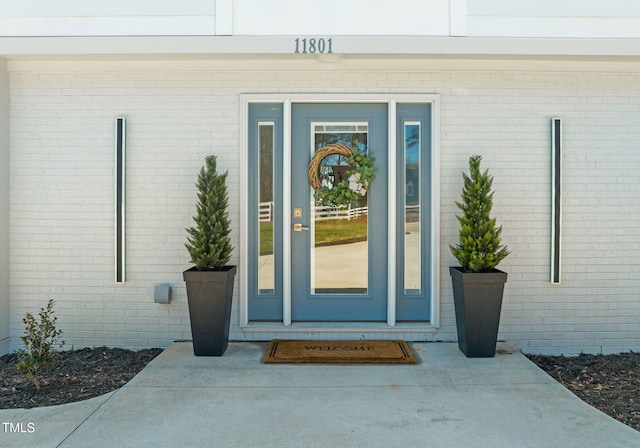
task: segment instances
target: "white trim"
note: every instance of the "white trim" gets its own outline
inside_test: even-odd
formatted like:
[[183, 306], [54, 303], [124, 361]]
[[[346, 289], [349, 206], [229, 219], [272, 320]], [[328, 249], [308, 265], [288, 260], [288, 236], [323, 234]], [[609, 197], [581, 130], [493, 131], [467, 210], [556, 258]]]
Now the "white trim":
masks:
[[467, 7], [467, 0], [450, 0], [450, 36], [462, 37], [467, 35], [467, 24], [468, 20]]
[[396, 326], [396, 284], [397, 280], [396, 271], [396, 227], [397, 207], [392, 207], [389, 205], [394, 203], [396, 199], [396, 171], [397, 167], [396, 158], [396, 99], [391, 99], [388, 104], [388, 159], [387, 164], [388, 170], [388, 225], [388, 235], [393, 236], [388, 238], [388, 252], [387, 256], [389, 261], [387, 265], [387, 324], [391, 327]]
[[[344, 55], [369, 55], [386, 58], [390, 55], [446, 57], [453, 56], [470, 57], [481, 59], [500, 57], [527, 58], [561, 57], [569, 60], [584, 57], [599, 59], [610, 57], [630, 57], [637, 61], [640, 56], [638, 49], [640, 38], [572, 38], [466, 37], [462, 39], [455, 37], [411, 36], [335, 36], [333, 40], [334, 51]], [[139, 59], [146, 55], [158, 59], [165, 55], [172, 57], [226, 55], [244, 55], [261, 56], [286, 55], [297, 60], [316, 59], [313, 55], [294, 54], [294, 37], [287, 36], [98, 36], [94, 37], [0, 37], [0, 57], [27, 56], [57, 56], [67, 59], [71, 56], [103, 56], [116, 59], [133, 55]]]
[[[249, 192], [248, 187], [246, 182], [240, 182], [240, 201], [239, 252], [239, 288], [240, 292], [239, 307], [239, 323], [241, 327], [248, 325], [248, 304], [246, 299], [248, 296], [248, 262], [249, 258], [248, 253], [248, 205], [249, 201], [248, 196]], [[241, 95], [240, 100], [239, 120], [240, 128], [246, 130], [240, 134], [240, 179], [248, 179], [248, 122], [249, 102], [245, 96]]]
[[226, 35], [233, 35], [233, 0], [215, 0], [215, 33], [217, 36]]
[[430, 245], [431, 249], [431, 277], [430, 281], [431, 289], [431, 322], [436, 329], [440, 326], [440, 274], [441, 270], [440, 257], [440, 199], [441, 195], [440, 190], [440, 101], [438, 95], [434, 95], [431, 104], [432, 105], [431, 116], [431, 213], [430, 217], [431, 237]]
[[[248, 108], [250, 103], [274, 102], [283, 104], [283, 201], [283, 323], [249, 323], [247, 317], [247, 260], [240, 261], [244, 272], [240, 298], [241, 320], [240, 324], [244, 332], [267, 332], [271, 333], [284, 332], [360, 332], [364, 329], [378, 333], [406, 333], [434, 331], [439, 326], [440, 278], [440, 246], [439, 241], [440, 207], [439, 106], [439, 94], [283, 94], [241, 94], [242, 112], [241, 123], [244, 135], [241, 140], [241, 173], [247, 177], [247, 153], [248, 149], [246, 132]], [[290, 261], [292, 216], [291, 215], [291, 156], [291, 117], [292, 103], [384, 103], [388, 104], [389, 132], [389, 200], [395, 200], [396, 183], [390, 180], [395, 177], [395, 150], [396, 120], [395, 106], [399, 102], [432, 104], [431, 155], [431, 193], [432, 209], [430, 214], [431, 240], [431, 321], [423, 324], [396, 324], [395, 319], [395, 310], [388, 309], [387, 323], [306, 323], [292, 322], [291, 316]], [[241, 227], [246, 242], [248, 224], [247, 218], [248, 193], [243, 181], [241, 196]], [[389, 251], [390, 263], [388, 276], [395, 281], [395, 238], [390, 238]], [[395, 305], [395, 284], [388, 287], [389, 296]], [[391, 226], [389, 230], [396, 228], [394, 211], [393, 218], [389, 217]], [[242, 252], [247, 259], [246, 248]]]
[[282, 239], [283, 243], [283, 325], [288, 326], [292, 325], [291, 266], [291, 230], [292, 226], [291, 201], [291, 174], [292, 170], [291, 161], [291, 123], [292, 103], [290, 99], [285, 99], [283, 106], [283, 227], [282, 225], [283, 233]]
[[339, 322], [295, 322], [288, 326], [284, 326], [282, 323], [274, 322], [261, 322], [257, 323], [250, 323], [242, 329], [246, 333], [286, 333], [299, 334], [303, 331], [305, 334], [318, 333], [357, 333], [362, 335], [364, 331], [370, 331], [375, 333], [394, 334], [419, 333], [435, 333], [437, 327], [430, 323], [419, 324], [411, 323], [398, 323], [392, 327], [382, 322], [355, 322], [351, 323]]

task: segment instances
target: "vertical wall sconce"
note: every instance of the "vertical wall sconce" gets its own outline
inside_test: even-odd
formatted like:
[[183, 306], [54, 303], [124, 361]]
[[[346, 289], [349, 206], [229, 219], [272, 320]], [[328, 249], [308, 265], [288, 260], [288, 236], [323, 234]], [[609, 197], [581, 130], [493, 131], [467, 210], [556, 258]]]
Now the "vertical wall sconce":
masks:
[[124, 117], [117, 117], [115, 125], [115, 279], [116, 283], [125, 283], [125, 179], [126, 131], [126, 121]]
[[561, 275], [561, 238], [562, 232], [561, 228], [562, 220], [562, 180], [561, 176], [562, 172], [562, 123], [560, 118], [552, 118], [551, 121], [551, 226], [551, 234], [552, 238], [551, 247], [551, 283], [560, 283]]

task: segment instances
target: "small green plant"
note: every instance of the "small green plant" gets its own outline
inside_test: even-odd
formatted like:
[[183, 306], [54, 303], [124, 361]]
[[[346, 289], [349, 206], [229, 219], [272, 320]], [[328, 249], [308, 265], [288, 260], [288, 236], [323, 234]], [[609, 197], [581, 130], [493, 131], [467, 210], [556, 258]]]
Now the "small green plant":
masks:
[[226, 183], [228, 172], [221, 173], [217, 172], [217, 156], [206, 156], [205, 165], [201, 168], [196, 185], [198, 192], [197, 214], [193, 218], [196, 225], [187, 229], [189, 236], [185, 245], [197, 269], [201, 271], [209, 271], [220, 270], [229, 262], [233, 248], [230, 242], [230, 223], [228, 215], [228, 205], [229, 201]]
[[450, 245], [451, 252], [461, 265], [465, 272], [488, 272], [495, 268], [509, 253], [506, 247], [500, 245], [502, 226], [496, 226], [496, 220], [490, 217], [493, 201], [492, 183], [494, 178], [488, 174], [488, 170], [481, 172], [480, 168], [481, 156], [477, 155], [469, 157], [470, 176], [463, 172], [464, 184], [461, 197], [462, 202], [455, 202], [464, 215], [456, 217], [460, 224], [458, 245]]
[[[53, 307], [55, 302], [51, 299], [48, 303], [46, 308], [41, 308], [39, 312], [39, 322], [31, 313], [27, 313], [23, 321], [25, 324], [25, 336], [20, 337], [26, 348], [16, 350], [18, 361], [16, 369], [34, 384], [36, 390], [40, 390], [39, 374], [45, 368], [56, 358], [57, 354], [54, 348], [57, 344], [58, 339], [62, 332], [56, 328], [56, 323], [57, 319], [54, 315]], [[65, 342], [60, 342], [59, 347], [63, 346]]]

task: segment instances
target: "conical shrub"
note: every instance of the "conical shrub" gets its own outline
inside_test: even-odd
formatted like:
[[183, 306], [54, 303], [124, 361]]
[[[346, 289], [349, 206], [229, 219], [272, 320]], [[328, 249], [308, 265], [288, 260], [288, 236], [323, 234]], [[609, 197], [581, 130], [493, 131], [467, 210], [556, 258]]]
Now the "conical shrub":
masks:
[[465, 272], [488, 272], [494, 269], [509, 253], [506, 247], [501, 245], [501, 238], [502, 226], [496, 226], [496, 220], [490, 217], [493, 203], [493, 196], [492, 187], [493, 177], [489, 175], [488, 170], [481, 172], [480, 165], [482, 157], [477, 155], [469, 157], [469, 166], [470, 174], [463, 173], [464, 184], [460, 202], [455, 203], [462, 212], [462, 216], [456, 216], [460, 225], [458, 245], [450, 245], [451, 252], [458, 261]]
[[198, 192], [197, 213], [193, 218], [195, 226], [186, 229], [189, 235], [185, 245], [197, 270], [206, 271], [220, 270], [229, 262], [233, 248], [230, 242], [230, 223], [228, 213], [229, 200], [226, 182], [228, 172], [221, 173], [217, 171], [217, 157], [212, 155], [205, 158], [205, 165], [201, 168], [196, 185]]

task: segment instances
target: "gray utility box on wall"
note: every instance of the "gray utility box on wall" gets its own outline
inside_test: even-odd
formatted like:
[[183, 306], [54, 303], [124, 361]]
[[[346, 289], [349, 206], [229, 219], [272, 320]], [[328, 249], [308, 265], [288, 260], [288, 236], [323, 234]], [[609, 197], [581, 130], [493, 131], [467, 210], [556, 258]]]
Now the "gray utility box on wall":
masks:
[[162, 303], [166, 304], [170, 303], [171, 299], [171, 286], [168, 284], [159, 284], [155, 286], [154, 295], [154, 303]]

